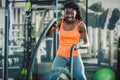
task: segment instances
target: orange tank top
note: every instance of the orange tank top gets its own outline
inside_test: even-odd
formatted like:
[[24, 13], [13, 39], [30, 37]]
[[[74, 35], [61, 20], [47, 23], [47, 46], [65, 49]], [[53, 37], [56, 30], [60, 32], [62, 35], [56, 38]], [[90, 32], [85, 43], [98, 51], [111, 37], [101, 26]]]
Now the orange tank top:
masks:
[[[78, 26], [79, 26], [81, 22], [75, 26], [73, 30], [68, 31], [63, 29], [63, 25], [64, 19], [62, 19], [62, 21], [59, 31], [59, 44], [57, 54], [58, 55], [66, 58], [70, 57], [70, 50], [72, 45], [75, 44], [77, 45], [79, 42], [80, 34], [78, 30]], [[78, 50], [74, 50], [74, 55], [72, 56], [79, 56]]]

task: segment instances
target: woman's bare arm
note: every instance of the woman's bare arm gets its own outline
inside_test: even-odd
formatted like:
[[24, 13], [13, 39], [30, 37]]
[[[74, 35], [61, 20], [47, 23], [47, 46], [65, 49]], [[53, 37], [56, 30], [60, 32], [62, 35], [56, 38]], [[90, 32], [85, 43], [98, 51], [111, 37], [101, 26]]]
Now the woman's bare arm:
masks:
[[62, 19], [59, 19], [54, 23], [53, 24], [48, 31], [46, 35], [47, 36], [48, 36], [53, 32], [57, 29], [56, 28], [60, 26], [61, 20]]
[[79, 27], [79, 31], [84, 42], [84, 44], [80, 44], [76, 47], [79, 48], [85, 48], [89, 47], [89, 41], [87, 32], [86, 27], [86, 26], [83, 22]]

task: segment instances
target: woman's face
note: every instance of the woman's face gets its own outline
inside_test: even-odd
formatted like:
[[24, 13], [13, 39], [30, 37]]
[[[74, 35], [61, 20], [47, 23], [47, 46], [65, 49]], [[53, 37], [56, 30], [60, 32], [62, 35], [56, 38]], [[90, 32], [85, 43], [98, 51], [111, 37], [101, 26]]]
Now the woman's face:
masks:
[[74, 9], [70, 8], [66, 8], [65, 11], [65, 20], [68, 22], [73, 22], [75, 19], [76, 15], [76, 11]]

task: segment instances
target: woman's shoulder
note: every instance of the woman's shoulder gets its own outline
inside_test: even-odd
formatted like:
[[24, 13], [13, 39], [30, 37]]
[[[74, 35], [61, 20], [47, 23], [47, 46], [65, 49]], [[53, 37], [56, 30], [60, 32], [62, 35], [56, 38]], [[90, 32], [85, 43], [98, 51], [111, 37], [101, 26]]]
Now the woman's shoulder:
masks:
[[78, 22], [79, 26], [78, 24], [78, 30], [81, 31], [81, 29], [85, 29], [85, 23], [84, 22], [79, 20]]
[[79, 24], [79, 26], [84, 25], [84, 22], [81, 20], [76, 19], [77, 24]]

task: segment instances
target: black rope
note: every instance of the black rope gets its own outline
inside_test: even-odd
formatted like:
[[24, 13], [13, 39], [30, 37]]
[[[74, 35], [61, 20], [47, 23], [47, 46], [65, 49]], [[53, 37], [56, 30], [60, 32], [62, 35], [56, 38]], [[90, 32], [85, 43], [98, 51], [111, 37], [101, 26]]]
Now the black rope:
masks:
[[72, 76], [71, 80], [73, 79], [73, 57], [74, 51], [76, 47], [76, 45], [72, 45], [70, 52], [70, 66], [69, 70]]
[[46, 36], [47, 33], [49, 29], [56, 20], [57, 19], [52, 19], [48, 24], [41, 34], [38, 40], [38, 41], [35, 46], [33, 50], [30, 62], [31, 62], [28, 69], [27, 80], [30, 80], [30, 75], [32, 72], [34, 65], [35, 60], [37, 53], [39, 47], [42, 41]]

